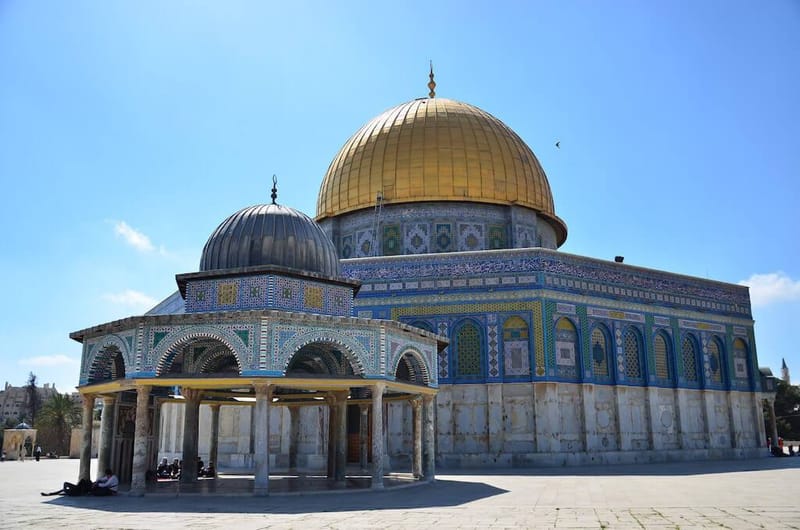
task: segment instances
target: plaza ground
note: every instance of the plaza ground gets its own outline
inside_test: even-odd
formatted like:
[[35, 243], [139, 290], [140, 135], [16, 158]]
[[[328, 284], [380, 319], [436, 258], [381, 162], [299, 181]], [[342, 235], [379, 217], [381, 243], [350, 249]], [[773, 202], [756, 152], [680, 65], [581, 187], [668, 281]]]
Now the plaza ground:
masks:
[[63, 481], [76, 481], [79, 461], [67, 459], [0, 463], [0, 525], [4, 528], [197, 528], [233, 528], [240, 530], [263, 528], [486, 528], [490, 527], [573, 528], [800, 528], [800, 458], [765, 458], [743, 461], [702, 462], [574, 468], [441, 472], [435, 483], [383, 492], [364, 491], [274, 496], [264, 498], [205, 495], [156, 495], [136, 497], [125, 495], [109, 498], [42, 497], [39, 492], [59, 489]]

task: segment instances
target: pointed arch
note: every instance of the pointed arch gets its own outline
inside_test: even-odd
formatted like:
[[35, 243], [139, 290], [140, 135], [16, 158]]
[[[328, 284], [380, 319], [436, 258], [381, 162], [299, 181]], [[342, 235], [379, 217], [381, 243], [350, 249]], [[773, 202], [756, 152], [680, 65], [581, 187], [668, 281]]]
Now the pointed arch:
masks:
[[504, 375], [509, 376], [530, 376], [530, 335], [528, 323], [522, 318], [518, 316], [510, 316], [503, 324], [503, 340], [502, 344], [504, 360]]
[[154, 353], [156, 361], [156, 377], [168, 373], [175, 358], [182, 351], [183, 347], [200, 340], [212, 340], [225, 346], [235, 358], [241, 374], [242, 363], [241, 352], [244, 352], [246, 347], [238, 336], [232, 333], [223, 333], [219, 330], [212, 328], [184, 328], [173, 332], [166, 336], [158, 345]]
[[426, 386], [430, 384], [430, 371], [425, 361], [425, 357], [417, 350], [413, 348], [408, 348], [402, 352], [398, 358], [393, 371], [395, 379], [401, 381], [405, 381]]
[[709, 338], [707, 346], [708, 364], [708, 383], [714, 386], [720, 386], [725, 383], [724, 362], [723, 364], [724, 350], [722, 342], [718, 336], [714, 335]]
[[641, 334], [635, 326], [625, 326], [623, 333], [623, 347], [625, 362], [625, 376], [627, 381], [632, 382], [642, 382], [644, 379], [644, 373], [642, 356], [643, 348], [643, 343]]
[[734, 376], [740, 383], [748, 382], [750, 378], [749, 359], [749, 349], [747, 343], [741, 338], [736, 338], [733, 343]]
[[328, 345], [330, 349], [335, 349], [340, 352], [349, 363], [355, 376], [362, 376], [366, 374], [364, 359], [370, 358], [362, 344], [358, 341], [347, 335], [330, 330], [310, 328], [303, 333], [298, 333], [283, 344], [278, 361], [277, 366], [282, 366], [282, 374], [286, 375], [292, 361], [296, 354], [306, 347], [313, 344]]
[[591, 328], [590, 342], [592, 365], [592, 369], [595, 379], [602, 380], [613, 381], [614, 377], [613, 370], [613, 365], [610, 360], [611, 350], [611, 334], [609, 329], [604, 323], [597, 323]]
[[577, 324], [567, 317], [560, 317], [555, 323], [555, 365], [559, 376], [571, 379], [577, 379], [581, 375], [580, 364], [580, 347]]
[[699, 384], [698, 354], [699, 349], [697, 340], [693, 333], [686, 333], [683, 337], [681, 344], [681, 357], [683, 369], [682, 374], [686, 382], [695, 385]]
[[480, 324], [473, 319], [465, 319], [453, 327], [453, 344], [452, 346], [455, 378], [481, 378], [484, 374], [484, 360], [483, 333]]
[[653, 349], [655, 369], [655, 376], [660, 381], [673, 383], [674, 381], [672, 365], [673, 367], [673, 355], [671, 342], [671, 338], [665, 330], [661, 329], [654, 334], [653, 343]]

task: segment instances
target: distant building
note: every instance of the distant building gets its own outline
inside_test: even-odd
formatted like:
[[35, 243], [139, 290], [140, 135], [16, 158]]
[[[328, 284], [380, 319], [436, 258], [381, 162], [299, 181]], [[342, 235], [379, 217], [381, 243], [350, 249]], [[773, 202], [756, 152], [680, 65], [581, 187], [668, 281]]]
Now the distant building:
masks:
[[[7, 382], [5, 382], [4, 390], [0, 390], [0, 416], [4, 420], [8, 418], [16, 419], [23, 415], [27, 417], [28, 411], [28, 396], [26, 387], [18, 387], [12, 386]], [[38, 392], [42, 403], [58, 392], [57, 391], [54, 384], [45, 383], [43, 387], [37, 387]]]

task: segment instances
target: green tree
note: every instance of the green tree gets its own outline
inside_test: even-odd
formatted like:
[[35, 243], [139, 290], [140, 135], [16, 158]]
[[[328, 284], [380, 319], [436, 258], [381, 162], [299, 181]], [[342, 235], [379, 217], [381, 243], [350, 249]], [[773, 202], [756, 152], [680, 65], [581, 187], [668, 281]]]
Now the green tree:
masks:
[[776, 422], [779, 436], [786, 440], [800, 440], [800, 387], [790, 385], [779, 379], [776, 382], [775, 412], [776, 416]]
[[36, 385], [37, 381], [37, 376], [32, 372], [30, 372], [26, 386], [27, 410], [30, 416], [30, 423], [33, 428], [35, 425], [36, 417], [41, 407], [41, 397], [39, 391]]
[[68, 454], [69, 450], [71, 431], [73, 427], [81, 423], [81, 407], [74, 402], [69, 394], [54, 394], [49, 400], [45, 402], [41, 409], [37, 426], [39, 430], [38, 436], [47, 451], [53, 451], [60, 455]]

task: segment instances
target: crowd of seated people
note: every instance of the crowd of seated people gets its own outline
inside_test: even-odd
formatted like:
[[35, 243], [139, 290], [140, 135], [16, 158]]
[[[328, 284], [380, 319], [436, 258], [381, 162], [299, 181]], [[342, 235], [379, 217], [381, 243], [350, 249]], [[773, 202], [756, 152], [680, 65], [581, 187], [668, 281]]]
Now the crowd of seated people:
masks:
[[[170, 465], [167, 458], [162, 458], [156, 470], [156, 476], [160, 479], [177, 479], [181, 477], [182, 461], [176, 458]], [[209, 462], [207, 467], [202, 460], [198, 455], [197, 466], [198, 477], [204, 477], [211, 478], [216, 477], [217, 472], [213, 462]]]

